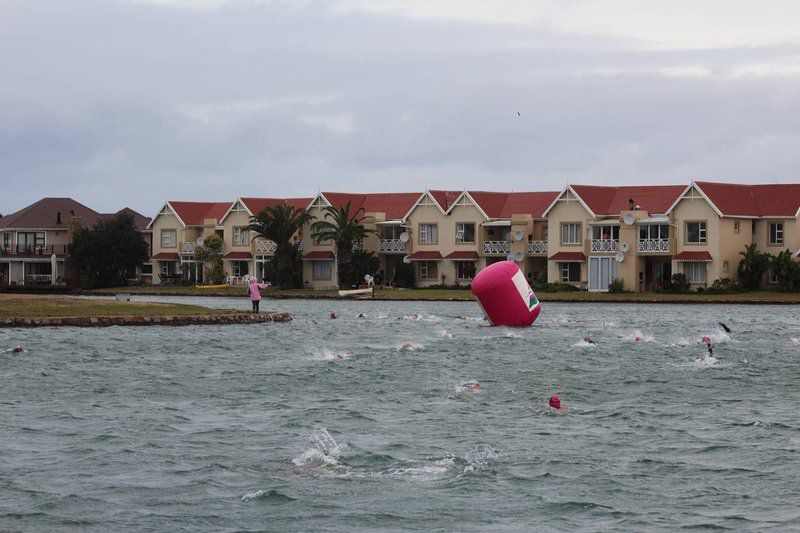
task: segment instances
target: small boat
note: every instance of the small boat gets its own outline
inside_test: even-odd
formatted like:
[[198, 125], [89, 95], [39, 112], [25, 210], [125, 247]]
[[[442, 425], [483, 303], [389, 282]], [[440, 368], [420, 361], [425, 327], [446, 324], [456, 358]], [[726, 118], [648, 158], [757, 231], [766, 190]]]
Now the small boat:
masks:
[[372, 287], [368, 288], [361, 289], [343, 290], [339, 290], [338, 293], [340, 297], [349, 297], [367, 295], [373, 295], [373, 288]]
[[195, 285], [195, 288], [208, 290], [209, 289], [221, 289], [226, 288], [229, 286], [226, 284], [220, 284], [218, 285]]

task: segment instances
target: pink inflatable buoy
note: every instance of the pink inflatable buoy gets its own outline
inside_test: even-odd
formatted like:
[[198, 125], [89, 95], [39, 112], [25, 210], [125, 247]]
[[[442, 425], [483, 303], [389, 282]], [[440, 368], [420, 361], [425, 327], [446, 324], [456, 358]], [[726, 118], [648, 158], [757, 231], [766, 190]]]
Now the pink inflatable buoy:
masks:
[[477, 274], [472, 282], [471, 289], [491, 323], [496, 326], [529, 326], [536, 320], [540, 313], [541, 309], [540, 303], [518, 266], [514, 262], [502, 261], [488, 266]]

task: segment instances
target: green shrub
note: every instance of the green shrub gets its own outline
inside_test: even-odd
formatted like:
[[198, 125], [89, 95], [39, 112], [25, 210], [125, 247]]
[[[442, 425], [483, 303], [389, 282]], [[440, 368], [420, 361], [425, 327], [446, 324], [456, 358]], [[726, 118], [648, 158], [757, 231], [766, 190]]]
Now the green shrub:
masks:
[[687, 293], [691, 291], [691, 285], [686, 275], [682, 273], [677, 273], [672, 275], [670, 282], [663, 287], [659, 292], [672, 293]]
[[626, 292], [624, 288], [624, 281], [620, 278], [614, 278], [608, 287], [608, 293], [621, 293]]
[[705, 293], [718, 294], [723, 294], [739, 292], [741, 288], [737, 282], [729, 278], [715, 279], [711, 286], [705, 288]]
[[564, 283], [542, 283], [540, 284], [535, 284], [533, 288], [535, 292], [549, 293], [560, 292], [569, 292], [580, 291], [579, 287], [570, 284]]

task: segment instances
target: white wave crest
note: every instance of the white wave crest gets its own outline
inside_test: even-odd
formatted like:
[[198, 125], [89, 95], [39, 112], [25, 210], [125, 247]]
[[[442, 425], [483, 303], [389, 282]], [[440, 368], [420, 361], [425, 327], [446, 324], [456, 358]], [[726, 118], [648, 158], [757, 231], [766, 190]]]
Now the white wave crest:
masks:
[[454, 336], [452, 333], [444, 329], [437, 331], [437, 337], [440, 338], [452, 339]]
[[415, 343], [410, 341], [406, 341], [397, 349], [407, 351], [419, 351], [424, 349], [424, 345], [419, 343]]
[[636, 329], [631, 333], [623, 337], [623, 340], [634, 342], [654, 342], [655, 338], [651, 335], [644, 334], [641, 330]]
[[304, 451], [298, 456], [292, 459], [292, 463], [297, 467], [309, 471], [318, 471], [322, 472], [327, 471], [334, 473], [338, 472], [342, 468], [339, 462], [342, 453], [347, 449], [346, 445], [337, 443], [335, 439], [330, 435], [326, 428], [322, 427], [317, 430], [311, 437], [310, 447]]

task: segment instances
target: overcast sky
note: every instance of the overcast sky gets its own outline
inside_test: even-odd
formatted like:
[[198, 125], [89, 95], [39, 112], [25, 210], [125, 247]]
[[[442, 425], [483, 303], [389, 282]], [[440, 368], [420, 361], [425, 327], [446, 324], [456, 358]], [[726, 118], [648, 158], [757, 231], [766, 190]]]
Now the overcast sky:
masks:
[[433, 188], [508, 190], [558, 190], [566, 184], [684, 183], [694, 179], [761, 182], [800, 182], [800, 2], [727, 0], [616, 1], [611, 0], [0, 0], [0, 213], [8, 213], [44, 196], [71, 196], [98, 210], [111, 211], [126, 205], [150, 215], [167, 199], [231, 200], [239, 196], [312, 196], [319, 190], [403, 191]]

